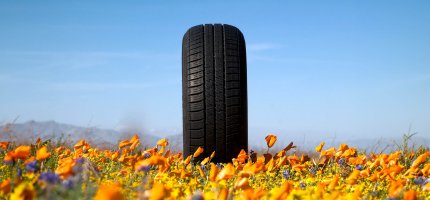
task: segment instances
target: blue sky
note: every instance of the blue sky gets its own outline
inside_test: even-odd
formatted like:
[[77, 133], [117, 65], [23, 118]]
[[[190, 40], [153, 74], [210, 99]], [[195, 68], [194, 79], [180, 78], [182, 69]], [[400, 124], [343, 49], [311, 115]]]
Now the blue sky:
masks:
[[424, 137], [430, 138], [430, 20], [430, 1], [282, 1], [269, 3], [218, 1], [214, 3], [207, 1], [182, 1], [175, 3], [148, 1], [124, 1], [120, 4], [113, 1], [45, 1], [41, 2], [29, 1], [0, 1], [0, 122], [10, 122], [19, 115], [19, 123], [32, 119], [42, 121], [51, 120], [78, 125], [119, 129], [132, 126], [164, 135], [181, 133], [182, 128], [181, 87], [181, 37], [190, 26], [205, 23], [225, 23], [234, 25], [241, 29], [247, 42], [249, 109], [249, 124], [251, 143], [269, 133], [275, 133], [285, 140], [304, 137], [323, 139], [334, 137], [343, 138], [396, 137], [406, 132], [411, 124], [413, 131]]

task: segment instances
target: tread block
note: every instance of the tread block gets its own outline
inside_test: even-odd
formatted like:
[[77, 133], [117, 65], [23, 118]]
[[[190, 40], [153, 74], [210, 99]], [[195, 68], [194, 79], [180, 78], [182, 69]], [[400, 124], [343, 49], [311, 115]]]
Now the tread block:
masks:
[[201, 101], [204, 99], [204, 94], [202, 93], [198, 93], [200, 94], [190, 95], [189, 99], [191, 99], [188, 101], [192, 102], [196, 102]]

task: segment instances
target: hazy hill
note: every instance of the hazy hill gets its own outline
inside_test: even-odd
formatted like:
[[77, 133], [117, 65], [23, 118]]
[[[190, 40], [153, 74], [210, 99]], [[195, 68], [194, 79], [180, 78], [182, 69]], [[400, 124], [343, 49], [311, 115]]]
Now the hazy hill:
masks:
[[[115, 146], [119, 140], [131, 137], [136, 132], [119, 131], [108, 129], [102, 129], [95, 127], [83, 127], [67, 124], [59, 123], [55, 121], [47, 121], [43, 122], [29, 121], [24, 123], [8, 124], [0, 126], [0, 140], [11, 140], [25, 143], [34, 141], [39, 137], [43, 139], [52, 139], [53, 141], [57, 141], [61, 140], [66, 142], [66, 144], [72, 144], [81, 139], [87, 139], [91, 144], [100, 145], [107, 147]], [[151, 146], [155, 145], [159, 137], [147, 134], [137, 133], [140, 137], [143, 146]]]

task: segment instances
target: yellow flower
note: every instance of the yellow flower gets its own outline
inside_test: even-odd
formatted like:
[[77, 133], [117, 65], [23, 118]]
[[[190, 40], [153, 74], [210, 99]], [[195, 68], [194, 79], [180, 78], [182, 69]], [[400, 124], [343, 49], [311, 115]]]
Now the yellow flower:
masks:
[[155, 182], [150, 192], [149, 200], [160, 200], [164, 199], [169, 196], [169, 190], [161, 183]]
[[121, 187], [117, 184], [103, 184], [101, 185], [100, 185], [94, 198], [94, 200], [123, 200], [125, 199], [121, 191]]
[[360, 171], [355, 169], [354, 170], [349, 176], [347, 180], [350, 185], [351, 185], [355, 184], [358, 179], [359, 175], [360, 175]]
[[322, 149], [325, 144], [325, 142], [321, 142], [315, 149], [316, 152], [321, 152]]
[[198, 147], [198, 149], [194, 152], [193, 157], [197, 157], [203, 153], [204, 151], [204, 149], [200, 147]]
[[168, 145], [168, 140], [165, 138], [163, 138], [161, 139], [157, 142], [158, 147], [159, 146], [160, 146], [164, 147]]
[[220, 172], [217, 177], [217, 180], [224, 180], [229, 179], [233, 177], [235, 173], [235, 169], [233, 165], [230, 163], [228, 163]]
[[10, 197], [11, 200], [28, 200], [35, 199], [36, 195], [36, 193], [32, 184], [24, 183], [22, 183], [16, 187]]
[[235, 187], [236, 189], [240, 189], [245, 190], [251, 188], [249, 184], [248, 178], [241, 178], [240, 180], [236, 182]]
[[270, 148], [274, 145], [277, 139], [277, 136], [273, 135], [274, 134], [270, 134], [266, 136], [265, 139], [267, 143], [267, 146]]
[[40, 148], [36, 153], [36, 160], [40, 161], [43, 160], [47, 159], [51, 154], [50, 151], [49, 153], [46, 146], [44, 146]]

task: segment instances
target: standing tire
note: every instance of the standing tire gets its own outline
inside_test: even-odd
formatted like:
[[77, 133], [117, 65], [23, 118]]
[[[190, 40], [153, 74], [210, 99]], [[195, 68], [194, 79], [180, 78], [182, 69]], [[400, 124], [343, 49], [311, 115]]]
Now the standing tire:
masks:
[[183, 75], [182, 79], [183, 91], [183, 132], [184, 158], [194, 153], [198, 147], [204, 148], [204, 153], [197, 158], [199, 160], [209, 156], [215, 150], [214, 162], [231, 162], [231, 159], [237, 156], [241, 149], [247, 151], [248, 141], [247, 114], [247, 85], [246, 52], [244, 37], [240, 30], [233, 26], [225, 24], [207, 24], [192, 27], [185, 34], [183, 38], [182, 63]]

